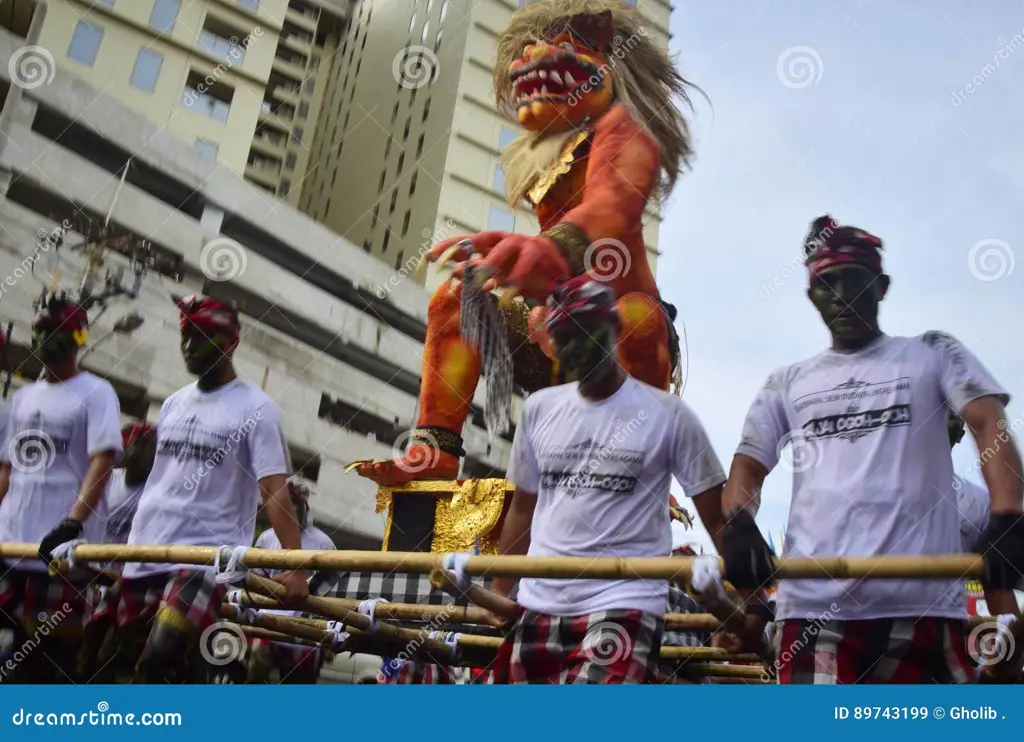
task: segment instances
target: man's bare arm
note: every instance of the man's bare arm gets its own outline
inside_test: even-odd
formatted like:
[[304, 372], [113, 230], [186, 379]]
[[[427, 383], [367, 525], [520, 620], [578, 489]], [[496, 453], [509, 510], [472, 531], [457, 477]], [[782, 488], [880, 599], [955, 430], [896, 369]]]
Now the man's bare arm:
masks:
[[1019, 451], [1014, 441], [1005, 416], [1005, 408], [1001, 400], [993, 395], [974, 400], [965, 406], [961, 415], [971, 431], [978, 448], [982, 472], [990, 494], [992, 515], [1020, 513], [1022, 508], [1023, 467]]
[[89, 465], [79, 490], [78, 497], [67, 517], [83, 524], [96, 510], [98, 504], [104, 493], [115, 459], [115, 451], [104, 451], [90, 457]]
[[[517, 487], [514, 492], [513, 497], [506, 515], [498, 547], [499, 555], [526, 555], [529, 549], [532, 520], [537, 501], [537, 495], [523, 490]], [[492, 583], [492, 589], [505, 596], [509, 595], [516, 579], [509, 577], [495, 577]]]
[[768, 470], [760, 463], [754, 459], [743, 454], [735, 454], [722, 496], [722, 505], [723, 515], [740, 508], [749, 510], [752, 514], [756, 514], [759, 509], [763, 484], [768, 474]]
[[[280, 542], [283, 549], [302, 549], [301, 532], [293, 508], [286, 478], [283, 474], [268, 475], [259, 480], [261, 495], [267, 504], [267, 514], [271, 525]], [[298, 570], [291, 570], [281, 574], [274, 579], [286, 587], [287, 591], [286, 602], [297, 602], [308, 597], [308, 589], [305, 572]]]
[[701, 522], [707, 531], [718, 553], [722, 554], [722, 532], [725, 522], [724, 518], [723, 499], [724, 485], [718, 485], [691, 498]]

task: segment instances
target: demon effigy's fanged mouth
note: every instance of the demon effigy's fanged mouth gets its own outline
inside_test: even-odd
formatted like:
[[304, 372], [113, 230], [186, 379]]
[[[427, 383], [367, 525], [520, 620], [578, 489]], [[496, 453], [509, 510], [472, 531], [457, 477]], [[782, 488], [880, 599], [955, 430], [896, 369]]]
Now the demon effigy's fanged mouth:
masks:
[[580, 92], [583, 86], [588, 84], [591, 89], [599, 87], [604, 77], [603, 71], [598, 67], [579, 58], [575, 53], [567, 51], [556, 55], [537, 60], [521, 67], [509, 75], [514, 87], [514, 98], [517, 106], [536, 101], [562, 102]]

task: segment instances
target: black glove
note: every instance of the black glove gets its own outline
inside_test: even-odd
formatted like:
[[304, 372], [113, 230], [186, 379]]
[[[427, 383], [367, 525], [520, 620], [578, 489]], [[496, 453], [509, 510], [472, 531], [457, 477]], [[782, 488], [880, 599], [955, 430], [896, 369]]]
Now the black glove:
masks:
[[981, 546], [984, 562], [983, 585], [994, 589], [1013, 589], [1019, 584], [1024, 573], [1024, 515], [1018, 514], [998, 514], [991, 516], [987, 530]]
[[57, 546], [79, 538], [83, 532], [82, 524], [70, 518], [65, 518], [46, 534], [40, 542], [39, 551], [40, 558], [48, 563], [52, 560], [52, 552]]
[[774, 555], [756, 525], [753, 515], [744, 508], [728, 515], [723, 535], [723, 555], [726, 571], [726, 579], [737, 589], [753, 590], [767, 586], [772, 582], [775, 570], [773, 559]]

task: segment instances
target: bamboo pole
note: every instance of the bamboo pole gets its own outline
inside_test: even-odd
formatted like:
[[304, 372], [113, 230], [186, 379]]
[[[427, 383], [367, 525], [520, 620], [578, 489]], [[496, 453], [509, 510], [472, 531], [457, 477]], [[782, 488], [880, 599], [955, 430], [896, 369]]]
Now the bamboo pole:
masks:
[[[466, 571], [470, 576], [521, 577], [564, 579], [690, 579], [693, 557], [544, 557], [479, 555], [467, 558]], [[964, 579], [981, 577], [983, 567], [982, 557], [977, 554], [916, 556], [788, 558], [776, 560], [776, 577], [814, 579]], [[250, 568], [385, 572], [428, 574], [435, 568], [443, 568], [443, 554], [366, 551], [271, 550], [250, 548], [241, 563]], [[141, 545], [106, 545], [85, 544], [75, 547], [74, 556], [78, 562], [145, 562], [186, 564], [202, 566], [212, 565], [218, 547]], [[37, 558], [37, 545], [18, 543], [0, 543], [0, 558]]]
[[515, 621], [520, 613], [518, 604], [504, 596], [476, 584], [471, 584], [465, 591], [458, 585], [456, 580], [448, 570], [438, 568], [431, 571], [429, 579], [431, 584], [434, 588], [439, 589], [454, 597], [459, 598], [463, 595], [475, 604], [489, 613], [485, 618], [485, 622], [499, 627], [508, 621]]
[[680, 666], [679, 671], [680, 675], [700, 675], [709, 677], [742, 678], [753, 680], [759, 679], [763, 681], [764, 669], [755, 666], [731, 665], [712, 663], [693, 663]]
[[[348, 630], [355, 630], [359, 633], [368, 634], [376, 634], [388, 639], [419, 647], [435, 656], [449, 661], [453, 659], [453, 653], [450, 647], [443, 642], [429, 638], [429, 632], [404, 629], [379, 620], [372, 630], [369, 617], [332, 603], [329, 599], [312, 596], [297, 605], [284, 605], [287, 608], [320, 614], [343, 622]], [[282, 585], [269, 579], [250, 574], [246, 577], [246, 589], [280, 601], [286, 592]]]
[[254, 639], [259, 639], [306, 647], [317, 646], [316, 644], [293, 636], [245, 624], [239, 624], [244, 634], [248, 637]]

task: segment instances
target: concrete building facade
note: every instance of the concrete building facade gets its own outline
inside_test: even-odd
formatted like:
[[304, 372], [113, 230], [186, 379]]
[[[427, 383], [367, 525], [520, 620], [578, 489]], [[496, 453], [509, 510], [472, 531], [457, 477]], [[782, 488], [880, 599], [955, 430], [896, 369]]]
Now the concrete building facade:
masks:
[[[326, 82], [318, 74], [325, 46], [332, 45], [346, 25], [353, 0], [68, 0], [49, 4], [37, 47], [19, 58], [24, 71], [48, 76], [56, 65], [83, 79], [191, 146], [203, 156], [220, 163], [265, 190], [295, 204], [298, 197], [291, 184], [302, 182], [310, 159], [304, 141], [312, 138]], [[0, 11], [0, 25], [24, 37], [38, 2], [34, 0], [5, 0]]]

